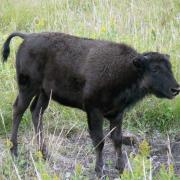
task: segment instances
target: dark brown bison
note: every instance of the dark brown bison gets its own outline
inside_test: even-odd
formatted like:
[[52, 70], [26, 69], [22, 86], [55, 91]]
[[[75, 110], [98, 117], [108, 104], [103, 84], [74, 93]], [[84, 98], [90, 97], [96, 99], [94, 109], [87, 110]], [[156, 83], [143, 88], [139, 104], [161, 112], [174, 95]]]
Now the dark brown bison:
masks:
[[45, 156], [47, 152], [42, 133], [42, 117], [45, 110], [47, 108], [50, 97], [61, 104], [72, 107], [84, 110], [87, 114], [89, 132], [96, 150], [96, 165], [95, 169], [99, 177], [102, 173], [103, 160], [102, 151], [104, 145], [103, 128], [103, 121], [104, 117], [108, 119], [110, 123], [111, 135], [117, 154], [117, 162], [116, 167], [122, 172], [124, 167], [123, 156], [121, 149], [123, 138], [121, 131], [123, 111], [143, 98], [147, 95], [152, 94], [160, 98], [166, 98], [171, 99], [179, 93], [180, 88], [173, 75], [171, 68], [171, 64], [168, 55], [155, 52], [138, 53], [136, 50], [124, 44], [115, 43], [107, 41], [95, 40], [85, 38], [81, 38], [61, 33], [34, 33], [30, 34], [16, 33], [12, 33], [8, 38], [4, 44], [2, 53], [4, 63], [7, 59], [10, 51], [9, 46], [11, 40], [14, 36], [18, 36], [24, 39], [18, 50], [16, 60], [17, 81], [19, 90], [19, 93], [15, 101], [13, 108], [13, 123], [11, 140], [13, 144], [11, 151], [16, 157], [17, 153], [17, 134], [19, 125], [23, 114], [31, 103], [30, 109], [32, 113], [32, 118], [37, 136], [39, 147]]

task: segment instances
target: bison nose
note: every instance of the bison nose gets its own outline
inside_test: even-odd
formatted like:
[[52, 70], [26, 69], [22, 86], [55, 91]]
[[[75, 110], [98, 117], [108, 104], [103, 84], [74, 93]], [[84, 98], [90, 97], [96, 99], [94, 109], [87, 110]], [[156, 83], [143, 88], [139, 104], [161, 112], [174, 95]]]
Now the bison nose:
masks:
[[180, 91], [180, 86], [179, 86], [175, 88], [172, 88], [170, 89], [173, 95], [176, 96]]

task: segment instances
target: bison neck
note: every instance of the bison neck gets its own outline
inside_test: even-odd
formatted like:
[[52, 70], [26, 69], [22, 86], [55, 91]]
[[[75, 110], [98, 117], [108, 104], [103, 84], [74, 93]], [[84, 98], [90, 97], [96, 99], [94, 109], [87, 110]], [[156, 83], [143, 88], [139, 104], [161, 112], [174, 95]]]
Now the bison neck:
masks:
[[137, 81], [137, 83], [132, 84], [130, 87], [126, 88], [125, 89], [120, 91], [119, 93], [115, 94], [112, 93], [111, 98], [112, 96], [112, 100], [111, 104], [109, 101], [109, 106], [105, 106], [103, 109], [104, 114], [107, 115], [112, 114], [110, 113], [122, 112], [126, 109], [132, 106], [139, 101], [145, 97], [148, 93], [148, 91], [141, 85], [141, 81]]

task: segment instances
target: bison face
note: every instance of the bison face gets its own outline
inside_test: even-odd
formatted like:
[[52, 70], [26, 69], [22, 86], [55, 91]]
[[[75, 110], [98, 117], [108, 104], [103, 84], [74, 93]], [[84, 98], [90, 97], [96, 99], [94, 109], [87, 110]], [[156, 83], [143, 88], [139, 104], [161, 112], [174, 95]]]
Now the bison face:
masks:
[[175, 79], [171, 68], [171, 64], [169, 60], [169, 55], [162, 54], [155, 52], [147, 52], [149, 53], [145, 53], [141, 56], [140, 61], [135, 60], [134, 63], [139, 69], [143, 70], [144, 74], [144, 83], [148, 91], [156, 96], [160, 98], [166, 98], [171, 99], [175, 97], [180, 91], [180, 87]]

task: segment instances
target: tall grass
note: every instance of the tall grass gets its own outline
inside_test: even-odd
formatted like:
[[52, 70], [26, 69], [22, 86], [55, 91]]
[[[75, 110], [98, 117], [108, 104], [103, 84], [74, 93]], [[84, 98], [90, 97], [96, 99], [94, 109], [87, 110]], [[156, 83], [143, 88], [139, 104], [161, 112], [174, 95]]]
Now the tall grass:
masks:
[[[20, 0], [1, 0], [0, 11], [0, 47], [11, 32], [15, 31], [30, 32], [57, 31], [90, 38], [111, 40], [117, 42], [123, 42], [129, 44], [141, 52], [148, 51], [159, 51], [165, 53], [170, 54], [174, 72], [176, 78], [180, 81], [180, 61], [180, 45], [179, 41], [180, 35], [180, 0], [153, 0], [149, 1], [137, 0], [91, 0], [87, 1], [75, 0]], [[159, 130], [163, 132], [177, 132], [180, 128], [180, 96], [172, 101], [157, 99], [153, 97], [149, 97], [139, 104], [125, 116], [124, 127], [141, 131]], [[14, 62], [15, 64], [15, 56], [18, 46], [21, 42], [19, 38], [12, 40], [11, 47], [11, 54], [8, 63], [4, 65], [0, 62], [0, 127], [1, 129], [0, 134], [3, 136], [8, 136], [11, 125], [12, 109], [13, 102], [17, 92]], [[78, 129], [86, 128], [86, 117], [83, 112], [59, 106], [51, 102], [49, 107], [45, 114], [45, 130], [49, 129], [49, 132], [61, 132], [62, 128], [69, 129]], [[20, 129], [32, 132], [29, 126], [31, 117], [29, 111], [24, 117]], [[19, 177], [16, 170], [15, 176]]]

